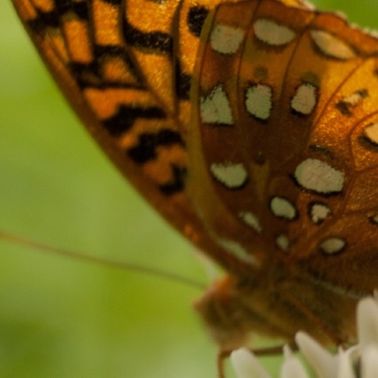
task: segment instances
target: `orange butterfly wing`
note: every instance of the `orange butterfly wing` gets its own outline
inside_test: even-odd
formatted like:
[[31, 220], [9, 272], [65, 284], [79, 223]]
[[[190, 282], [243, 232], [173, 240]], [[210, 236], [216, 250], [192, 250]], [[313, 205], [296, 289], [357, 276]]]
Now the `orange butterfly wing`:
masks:
[[378, 131], [377, 120], [378, 86], [377, 65], [378, 39], [350, 26], [339, 16], [296, 7], [287, 8], [277, 0], [251, 1], [222, 5], [216, 9], [204, 27], [196, 73], [198, 77], [193, 86], [193, 126], [188, 135], [189, 163], [190, 168], [189, 187], [195, 206], [210, 234], [218, 244], [239, 258], [252, 271], [280, 260], [283, 267], [296, 266], [309, 273], [313, 280], [338, 290], [346, 290], [351, 295], [369, 292], [377, 287], [378, 229], [377, 224], [378, 196], [376, 183], [378, 168]]
[[192, 208], [185, 192], [185, 179], [187, 172], [187, 156], [184, 135], [188, 126], [190, 111], [189, 90], [201, 28], [208, 13], [219, 1], [197, 1], [143, 2], [142, 8], [139, 0], [131, 1], [87, 0], [71, 1], [37, 0], [13, 0], [14, 4], [30, 35], [48, 67], [67, 98], [90, 132], [121, 171], [135, 186], [138, 190], [168, 221], [193, 242], [208, 250], [221, 264], [230, 265], [229, 259], [206, 235]]
[[[185, 191], [185, 179], [187, 171], [186, 133], [190, 130], [191, 104], [189, 95], [202, 26], [208, 14], [220, 1], [196, 1], [144, 2], [142, 7], [139, 1], [80, 0], [76, 1], [32, 0], [13, 0], [15, 5], [31, 36], [49, 68], [68, 99], [87, 127], [113, 161], [138, 189], [172, 224], [193, 241], [201, 246], [221, 264], [229, 270], [238, 270], [242, 267], [232, 254], [224, 254], [224, 245], [217, 245], [207, 234], [193, 209]], [[307, 9], [307, 5], [300, 0], [286, 0], [282, 2], [300, 8]], [[228, 3], [239, 3], [235, 0]]]

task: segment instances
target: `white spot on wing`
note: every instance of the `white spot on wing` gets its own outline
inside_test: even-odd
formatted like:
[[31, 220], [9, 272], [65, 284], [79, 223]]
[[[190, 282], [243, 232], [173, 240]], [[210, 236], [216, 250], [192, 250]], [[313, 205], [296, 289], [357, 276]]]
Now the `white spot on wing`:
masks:
[[296, 216], [297, 212], [296, 209], [287, 199], [279, 197], [275, 197], [271, 200], [270, 205], [270, 207], [274, 215], [278, 217], [284, 218], [289, 220], [293, 220]]
[[289, 244], [290, 246], [289, 240], [287, 236], [283, 234], [280, 234], [276, 239], [276, 244], [281, 250], [286, 251], [289, 249]]
[[270, 116], [272, 107], [272, 90], [269, 86], [261, 84], [257, 84], [252, 86], [247, 89], [245, 102], [247, 111], [252, 115], [259, 119], [263, 120], [267, 120]]
[[300, 163], [297, 167], [294, 174], [297, 181], [303, 188], [324, 194], [337, 193], [342, 191], [345, 179], [344, 173], [335, 169], [321, 160], [309, 158]]
[[239, 216], [243, 221], [244, 223], [253, 228], [256, 232], [261, 233], [262, 229], [259, 219], [258, 220], [257, 216], [250, 212], [241, 212], [240, 214], [239, 212]]
[[295, 32], [287, 26], [278, 24], [276, 21], [269, 19], [263, 18], [257, 20], [254, 24], [254, 29], [256, 37], [262, 42], [272, 46], [282, 46], [287, 44], [291, 42], [296, 36]]
[[340, 110], [342, 114], [347, 115], [353, 114], [352, 113], [352, 109], [358, 107], [356, 106], [360, 105], [365, 98], [368, 97], [368, 92], [366, 89], [362, 89], [357, 91], [351, 95], [345, 97], [337, 103], [336, 107]]
[[214, 28], [211, 35], [210, 39], [211, 47], [216, 51], [223, 54], [234, 54], [238, 49], [242, 41], [244, 36], [244, 32], [242, 29], [229, 26], [221, 24], [217, 24]]
[[211, 164], [210, 169], [211, 173], [217, 180], [230, 189], [236, 189], [242, 187], [246, 182], [248, 178], [248, 174], [243, 164], [237, 163], [226, 162], [224, 163], [215, 163]]
[[349, 96], [344, 98], [342, 101], [348, 104], [353, 107], [357, 106], [366, 96], [367, 95], [361, 92], [362, 91], [358, 91]]
[[242, 261], [254, 265], [258, 265], [258, 263], [254, 256], [248, 253], [246, 249], [243, 246], [236, 242], [232, 240], [220, 238], [217, 238], [217, 243], [225, 250], [233, 256]]
[[316, 8], [310, 1], [306, 0], [301, 0], [300, 3], [306, 8], [311, 10], [315, 10]]
[[233, 125], [233, 118], [229, 101], [225, 92], [222, 86], [218, 84], [211, 92], [207, 97], [202, 97], [200, 105], [201, 118], [202, 122], [207, 123], [223, 124], [228, 125]]
[[377, 123], [367, 126], [364, 130], [364, 137], [368, 139], [372, 144], [378, 145], [378, 123]]
[[310, 212], [311, 220], [316, 224], [321, 224], [331, 213], [331, 211], [329, 207], [323, 204], [319, 203], [314, 203], [311, 207]]
[[337, 237], [333, 237], [323, 241], [320, 245], [320, 248], [324, 253], [329, 254], [335, 254], [340, 252], [345, 248], [346, 244], [346, 242], [342, 239]]
[[325, 31], [321, 30], [312, 30], [310, 33], [313, 40], [316, 45], [320, 50], [324, 54], [329, 57], [338, 59], [343, 60], [348, 60], [356, 57], [356, 55], [352, 48], [346, 43], [337, 37]]
[[317, 103], [317, 88], [313, 85], [309, 83], [306, 83], [299, 86], [296, 93], [293, 98], [291, 102], [291, 106], [293, 110], [297, 112], [302, 114], [307, 115], [311, 114], [315, 107]]
[[378, 225], [378, 214], [376, 214], [372, 213], [374, 214], [369, 214], [369, 218], [372, 223], [376, 225]]

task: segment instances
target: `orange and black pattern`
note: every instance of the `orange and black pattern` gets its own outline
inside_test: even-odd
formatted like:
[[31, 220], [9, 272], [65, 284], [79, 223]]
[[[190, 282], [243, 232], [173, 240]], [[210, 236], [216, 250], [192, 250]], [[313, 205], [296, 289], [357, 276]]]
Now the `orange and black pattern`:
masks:
[[[208, 244], [206, 236], [192, 209], [185, 192], [185, 181], [188, 169], [185, 138], [191, 113], [190, 90], [201, 29], [209, 12], [218, 1], [214, 1], [86, 0], [13, 0], [14, 4], [30, 35], [67, 98], [87, 127], [120, 169], [137, 188], [169, 221], [194, 242], [201, 245]], [[225, 265], [231, 265], [213, 245], [213, 252], [219, 255], [218, 261], [226, 260]]]
[[[161, 3], [146, 1], [142, 9], [145, 18], [155, 14], [167, 14], [163, 21], [166, 30], [163, 31], [140, 27], [146, 23], [133, 10], [137, 5], [131, 2], [95, 0], [91, 1], [46, 1], [22, 2], [23, 16], [34, 37], [40, 39], [48, 46], [78, 86], [85, 102], [101, 123], [102, 126], [128, 158], [143, 169], [148, 177], [155, 181], [161, 192], [168, 196], [181, 192], [186, 169], [185, 164], [184, 141], [180, 134], [178, 122], [174, 118], [177, 109], [176, 98], [188, 99], [188, 74], [180, 72], [180, 62], [174, 55], [174, 23], [179, 11], [178, 3], [170, 7], [171, 14], [165, 13], [167, 6], [160, 12]], [[162, 89], [156, 81], [158, 68], [160, 78], [163, 74], [171, 85], [167, 86], [166, 82], [159, 84], [171, 89], [170, 97], [166, 92], [164, 98], [155, 93]], [[151, 163], [159, 161], [166, 166], [163, 173], [157, 175]], [[193, 20], [198, 20], [196, 7], [190, 10]]]
[[[91, 132], [120, 169], [137, 188], [168, 220], [193, 241], [203, 246], [211, 244], [209, 254], [216, 255], [216, 260], [229, 269], [235, 264], [240, 266], [240, 260], [231, 254], [225, 255], [222, 248], [208, 236], [192, 207], [185, 188], [188, 171], [188, 158], [186, 136], [191, 127], [192, 105], [190, 94], [192, 83], [196, 81], [195, 69], [202, 28], [212, 10], [220, 3], [237, 3], [241, 0], [220, 1], [216, 0], [169, 0], [163, 1], [133, 0], [13, 0], [16, 8], [35, 44], [69, 101]], [[284, 0], [289, 5], [306, 9], [307, 5], [300, 0]]]

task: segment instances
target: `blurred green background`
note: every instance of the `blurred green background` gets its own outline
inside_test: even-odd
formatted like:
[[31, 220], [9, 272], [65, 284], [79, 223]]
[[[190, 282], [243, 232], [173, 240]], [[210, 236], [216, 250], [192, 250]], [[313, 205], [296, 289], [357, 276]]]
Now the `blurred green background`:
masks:
[[[191, 247], [159, 218], [128, 185], [88, 136], [57, 90], [28, 39], [9, 2], [2, 0], [0, 12], [0, 228], [57, 246], [162, 268], [206, 282], [205, 270]], [[214, 358], [216, 351], [191, 307], [191, 302], [201, 294], [196, 290], [173, 283], [46, 254], [0, 242], [0, 377], [129, 378], [172, 378], [215, 377]], [[374, 0], [355, 1], [321, 0], [314, 2], [322, 9], [339, 9], [347, 13], [350, 19], [365, 26], [378, 27], [378, 2]]]

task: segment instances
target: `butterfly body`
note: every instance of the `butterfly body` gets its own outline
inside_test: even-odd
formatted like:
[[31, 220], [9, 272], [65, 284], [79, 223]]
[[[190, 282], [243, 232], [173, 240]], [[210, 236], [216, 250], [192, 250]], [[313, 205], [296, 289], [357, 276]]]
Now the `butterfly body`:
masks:
[[227, 277], [213, 286], [196, 305], [222, 348], [237, 347], [253, 331], [290, 340], [298, 329], [303, 329], [326, 342], [350, 341], [354, 338], [353, 319], [355, 303], [360, 296], [370, 292], [377, 286], [378, 245], [378, 195], [375, 183], [378, 176], [378, 80], [377, 69], [378, 39], [350, 26], [345, 20], [333, 14], [317, 12], [301, 1], [256, 0], [236, 1], [178, 1], [156, 2], [94, 0], [90, 1], [14, 0], [14, 4], [56, 80], [89, 130], [119, 168], [162, 215], [226, 271]]
[[307, 275], [300, 269], [279, 264], [269, 264], [269, 267], [263, 268], [260, 272], [239, 277], [228, 277], [214, 284], [208, 291], [196, 304], [196, 308], [201, 314], [213, 337], [222, 350], [232, 350], [243, 345], [250, 345], [250, 336], [256, 334], [292, 342], [295, 334], [299, 329], [306, 331], [325, 345], [351, 342], [355, 338], [354, 313], [356, 299], [342, 293], [333, 291], [313, 280], [311, 276]]

